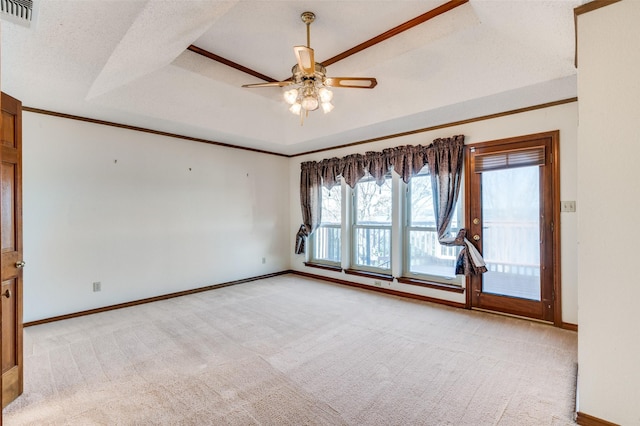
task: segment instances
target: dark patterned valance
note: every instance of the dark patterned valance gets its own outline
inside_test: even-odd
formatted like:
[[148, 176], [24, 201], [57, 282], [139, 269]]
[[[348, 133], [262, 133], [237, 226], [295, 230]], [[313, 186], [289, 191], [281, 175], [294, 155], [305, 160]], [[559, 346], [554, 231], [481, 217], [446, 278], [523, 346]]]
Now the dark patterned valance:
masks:
[[[416, 175], [427, 163], [429, 151], [433, 149], [433, 145], [426, 146], [418, 145], [407, 145], [385, 149], [381, 152], [370, 151], [363, 154], [352, 154], [342, 158], [331, 158], [316, 162], [305, 162], [305, 167], [311, 168], [315, 167], [322, 179], [322, 185], [329, 189], [336, 185], [340, 176], [344, 179], [347, 184], [353, 188], [358, 181], [367, 174], [371, 175], [378, 185], [382, 185], [387, 174], [392, 170], [399, 174], [404, 182], [408, 182], [412, 176]], [[454, 139], [464, 139], [464, 136], [455, 136]]]
[[330, 189], [334, 186], [339, 183], [339, 175], [341, 160], [338, 158], [334, 157], [329, 159], [324, 159], [320, 164], [320, 168], [321, 170], [320, 175], [324, 186]]
[[334, 171], [336, 175], [341, 175], [345, 180], [347, 184], [353, 188], [360, 179], [365, 176], [366, 172], [364, 156], [360, 154], [353, 154], [342, 158], [338, 165], [338, 169]]
[[365, 168], [369, 173], [375, 180], [378, 185], [383, 185], [386, 175], [390, 172], [390, 164], [388, 159], [383, 152], [378, 152], [370, 151], [365, 153]]

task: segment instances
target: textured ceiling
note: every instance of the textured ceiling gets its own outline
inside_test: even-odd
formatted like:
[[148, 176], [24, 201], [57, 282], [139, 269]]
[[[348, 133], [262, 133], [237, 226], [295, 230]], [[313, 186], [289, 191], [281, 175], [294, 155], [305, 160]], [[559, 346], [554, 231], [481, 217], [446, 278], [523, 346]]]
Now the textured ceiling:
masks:
[[335, 108], [332, 113], [312, 112], [302, 126], [281, 98], [282, 88], [247, 89], [239, 86], [263, 81], [185, 49], [191, 44], [278, 80], [288, 79], [295, 61], [292, 46], [306, 44], [306, 31], [299, 14], [310, 9], [317, 17], [311, 28], [311, 43], [319, 63], [447, 2], [440, 0], [406, 1], [205, 1], [165, 0], [161, 1], [49, 0], [39, 2], [38, 19], [30, 29], [5, 21], [1, 26], [2, 90], [21, 100], [25, 106], [108, 121], [289, 155], [524, 107], [576, 96], [573, 9], [586, 0], [473, 0], [328, 67], [328, 76], [376, 77], [379, 85], [372, 90], [337, 88], [333, 91]]

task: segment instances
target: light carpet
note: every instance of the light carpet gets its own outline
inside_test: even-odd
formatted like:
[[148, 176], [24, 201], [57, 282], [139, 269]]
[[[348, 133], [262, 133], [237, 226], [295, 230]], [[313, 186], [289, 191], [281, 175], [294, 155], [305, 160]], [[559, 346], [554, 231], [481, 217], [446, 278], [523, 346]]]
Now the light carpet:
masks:
[[535, 322], [426, 303], [289, 275], [285, 275], [129, 308], [26, 328], [24, 335], [25, 393], [4, 410], [5, 425], [127, 425], [131, 424], [204, 425], [573, 425], [578, 334]]

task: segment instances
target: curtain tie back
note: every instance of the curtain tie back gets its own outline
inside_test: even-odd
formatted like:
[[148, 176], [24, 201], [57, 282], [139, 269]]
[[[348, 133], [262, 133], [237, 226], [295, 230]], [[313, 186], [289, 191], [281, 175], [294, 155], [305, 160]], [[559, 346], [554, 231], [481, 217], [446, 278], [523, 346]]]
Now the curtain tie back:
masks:
[[295, 252], [295, 254], [303, 254], [305, 253], [306, 241], [309, 234], [304, 224], [302, 224], [299, 230], [296, 235]]

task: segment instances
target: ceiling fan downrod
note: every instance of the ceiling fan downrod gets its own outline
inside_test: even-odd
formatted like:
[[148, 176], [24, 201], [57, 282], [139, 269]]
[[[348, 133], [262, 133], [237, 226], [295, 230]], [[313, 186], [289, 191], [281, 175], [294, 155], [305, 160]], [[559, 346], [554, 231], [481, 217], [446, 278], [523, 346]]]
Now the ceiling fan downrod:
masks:
[[306, 24], [307, 36], [307, 48], [310, 48], [310, 25], [315, 19], [315, 14], [312, 12], [308, 11], [301, 13], [301, 20]]

